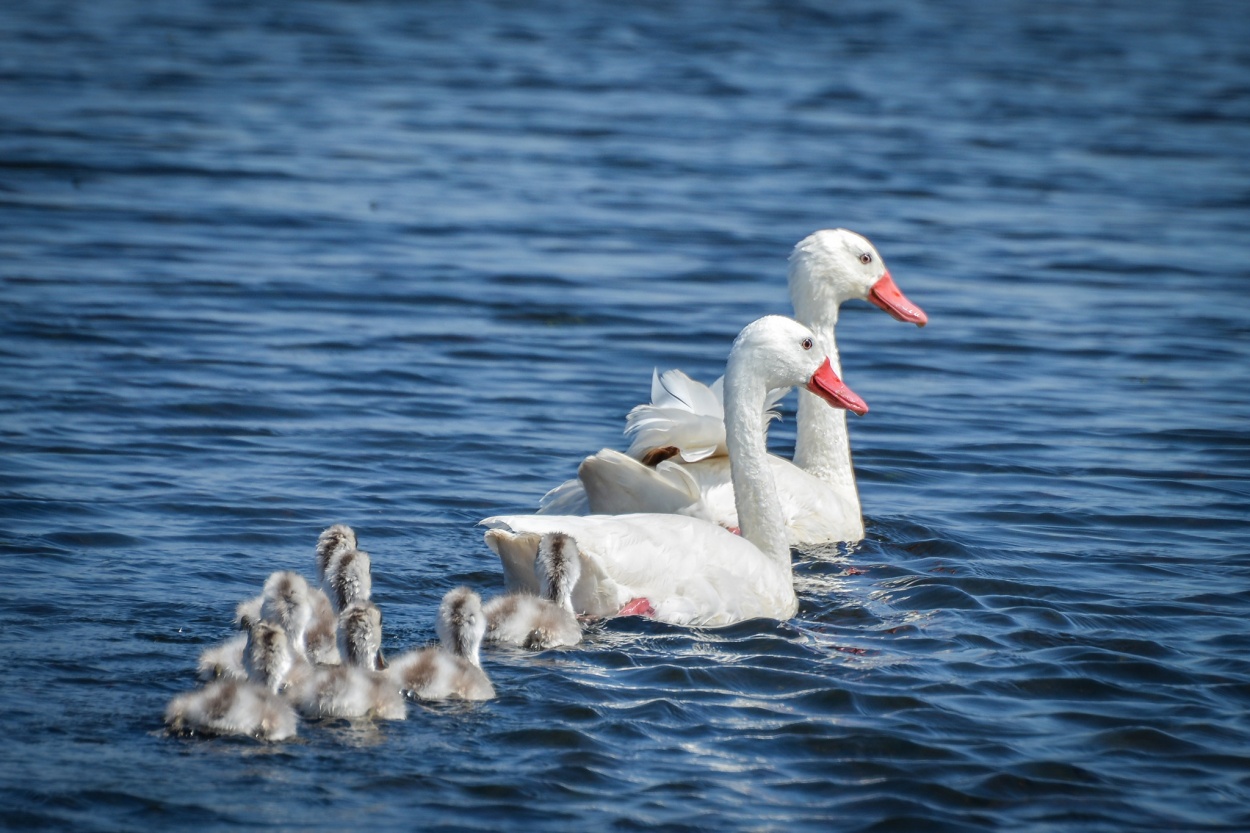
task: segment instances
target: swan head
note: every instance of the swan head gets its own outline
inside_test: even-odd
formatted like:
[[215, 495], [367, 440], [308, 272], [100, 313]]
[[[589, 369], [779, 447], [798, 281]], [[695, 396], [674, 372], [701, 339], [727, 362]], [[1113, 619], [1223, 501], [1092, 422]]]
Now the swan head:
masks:
[[868, 411], [868, 405], [838, 377], [819, 338], [811, 329], [792, 319], [774, 315], [761, 318], [747, 325], [736, 339], [730, 353], [725, 384], [741, 384], [741, 379], [750, 378], [767, 390], [802, 386], [834, 406], [862, 415]]
[[339, 618], [339, 649], [348, 664], [376, 671], [386, 669], [386, 662], [381, 649], [382, 623], [381, 611], [370, 601], [355, 601], [344, 610]]
[[541, 591], [542, 597], [572, 612], [573, 608], [571, 597], [573, 589], [581, 575], [580, 553], [575, 541], [565, 533], [554, 532], [546, 534], [541, 538], [535, 565], [535, 570]]
[[836, 323], [838, 308], [845, 300], [865, 300], [881, 308], [897, 320], [924, 326], [928, 316], [899, 290], [877, 250], [866, 238], [854, 232], [841, 228], [816, 231], [796, 244], [790, 258], [789, 282], [792, 299], [797, 316], [805, 321], [814, 322], [831, 319]]
[[447, 650], [479, 666], [478, 652], [487, 627], [480, 596], [469, 588], [461, 586], [449, 591], [444, 597], [440, 606], [436, 626], [439, 641]]

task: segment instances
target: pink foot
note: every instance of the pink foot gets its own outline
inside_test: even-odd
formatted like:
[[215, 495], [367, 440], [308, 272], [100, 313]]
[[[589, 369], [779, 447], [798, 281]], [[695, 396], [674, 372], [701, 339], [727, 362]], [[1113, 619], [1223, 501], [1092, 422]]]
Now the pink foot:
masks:
[[736, 526], [727, 526], [726, 529], [732, 533], [740, 536], [741, 532], [740, 527]]
[[621, 616], [637, 615], [642, 616], [653, 616], [656, 612], [647, 599], [642, 597], [632, 599], [623, 606], [617, 614]]

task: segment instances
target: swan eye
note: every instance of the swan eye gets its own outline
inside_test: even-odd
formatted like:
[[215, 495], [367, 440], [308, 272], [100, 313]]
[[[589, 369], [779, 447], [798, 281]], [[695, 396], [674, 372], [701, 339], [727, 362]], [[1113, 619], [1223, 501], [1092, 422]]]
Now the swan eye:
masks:
[[814, 345], [812, 338], [804, 338], [801, 345], [804, 350], [811, 350]]
[[872, 262], [873, 259], [871, 254], [865, 252], [860, 255], [859, 259], [861, 263], [866, 265]]

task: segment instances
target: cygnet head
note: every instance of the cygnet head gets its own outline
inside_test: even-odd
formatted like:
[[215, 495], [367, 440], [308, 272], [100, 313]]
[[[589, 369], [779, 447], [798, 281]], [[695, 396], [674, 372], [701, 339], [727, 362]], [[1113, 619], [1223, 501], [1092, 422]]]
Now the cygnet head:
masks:
[[536, 559], [535, 568], [542, 598], [552, 602], [568, 611], [573, 613], [572, 592], [581, 574], [580, 552], [575, 541], [565, 533], [553, 532], [545, 535], [541, 538]]
[[322, 532], [319, 537], [316, 549], [318, 574], [318, 582], [323, 581], [330, 563], [335, 555], [357, 548], [357, 538], [351, 527], [345, 524], [335, 524]]
[[265, 583], [262, 595], [261, 618], [282, 625], [286, 632], [295, 652], [303, 653], [305, 633], [312, 618], [312, 607], [309, 584], [301, 575], [292, 571], [279, 571], [270, 575]]
[[469, 661], [475, 665], [480, 666], [478, 653], [487, 625], [479, 594], [464, 586], [449, 591], [444, 597], [440, 606], [436, 627], [440, 643], [446, 650]]
[[323, 586], [336, 612], [340, 613], [355, 601], [367, 601], [371, 595], [371, 562], [368, 553], [355, 548], [338, 552], [332, 556], [326, 568], [323, 582]]
[[[753, 384], [761, 389], [760, 397], [768, 390], [801, 386], [821, 397], [835, 407], [844, 408], [861, 415], [867, 412], [868, 405], [846, 385], [833, 370], [829, 359], [818, 338], [810, 329], [794, 320], [781, 316], [765, 316], [747, 325], [735, 340], [728, 359], [725, 381], [727, 392], [730, 387]], [[749, 396], [746, 401], [754, 403]]]
[[816, 231], [796, 244], [790, 258], [789, 284], [796, 317], [814, 325], [837, 322], [839, 304], [850, 299], [866, 300], [879, 307], [898, 320], [924, 326], [927, 322], [927, 315], [899, 291], [876, 248], [864, 237], [854, 232], [840, 228]]
[[282, 687], [292, 667], [293, 657], [286, 631], [275, 622], [262, 620], [253, 623], [248, 632], [248, 637], [243, 656], [244, 665], [249, 680], [275, 693]]
[[383, 670], [387, 666], [381, 650], [382, 628], [382, 618], [380, 610], [370, 601], [357, 601], [348, 606], [339, 617], [339, 650], [346, 664], [373, 670]]

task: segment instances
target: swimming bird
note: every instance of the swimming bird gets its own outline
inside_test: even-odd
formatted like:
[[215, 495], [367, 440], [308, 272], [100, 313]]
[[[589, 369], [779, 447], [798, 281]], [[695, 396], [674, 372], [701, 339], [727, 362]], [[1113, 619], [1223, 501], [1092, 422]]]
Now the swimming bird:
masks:
[[347, 607], [340, 616], [339, 639], [339, 653], [349, 665], [373, 670], [382, 670], [387, 666], [381, 648], [382, 621], [381, 612], [371, 601], [356, 601]]
[[541, 537], [537, 553], [535, 569], [540, 591], [538, 596], [523, 592], [511, 593], [491, 599], [483, 608], [487, 623], [484, 641], [514, 645], [531, 650], [541, 650], [580, 643], [583, 632], [573, 609], [571, 593], [581, 574], [580, 556], [574, 541], [563, 533], [551, 533]]
[[277, 623], [262, 619], [252, 624], [246, 637], [247, 641], [243, 655], [243, 663], [249, 680], [276, 694], [280, 692], [296, 660], [286, 631]]
[[[727, 450], [721, 379], [709, 388], [678, 370], [653, 374], [652, 403], [634, 408], [628, 416], [626, 432], [633, 440], [626, 456], [607, 449], [584, 460], [577, 477], [552, 490], [542, 499], [540, 514], [621, 514], [635, 512], [679, 513], [714, 521], [732, 530], [739, 527]], [[795, 460], [769, 456], [792, 546], [808, 546], [841, 541], [857, 541], [863, 537], [862, 511], [852, 466], [845, 410], [828, 408], [816, 395], [802, 391], [799, 403]], [[828, 353], [833, 373], [842, 375], [834, 331], [842, 302], [854, 299], [868, 300], [898, 320], [924, 326], [928, 316], [900, 292], [879, 253], [866, 238], [843, 228], [817, 231], [797, 243], [790, 259], [789, 286], [796, 319], [813, 330]], [[782, 389], [763, 402], [766, 413], [786, 390]], [[655, 473], [649, 477], [630, 462], [641, 461]]]
[[247, 678], [247, 672], [244, 666], [244, 653], [248, 639], [247, 633], [256, 622], [260, 621], [260, 612], [263, 599], [261, 595], [238, 603], [234, 622], [236, 629], [242, 632], [219, 644], [204, 650], [199, 657], [197, 665], [198, 676], [204, 680], [211, 680], [223, 677], [242, 680]]
[[581, 555], [582, 573], [572, 592], [573, 608], [580, 614], [612, 617], [644, 600], [658, 619], [678, 624], [722, 625], [756, 617], [788, 619], [798, 610], [793, 587], [789, 535], [765, 441], [764, 406], [769, 390], [801, 385], [836, 407], [867, 411], [867, 406], [834, 373], [816, 334], [802, 324], [780, 316], [766, 316], [747, 325], [737, 337], [729, 354], [724, 384], [726, 439], [741, 536], [712, 521], [677, 514], [631, 514], [611, 516], [512, 515], [484, 519], [486, 544], [500, 557], [509, 589], [537, 590], [536, 555], [543, 535], [559, 532], [574, 540]]
[[357, 601], [347, 608], [340, 617], [340, 651], [345, 663], [339, 666], [297, 667], [290, 677], [286, 693], [303, 716], [311, 718], [352, 718], [369, 717], [387, 720], [400, 720], [406, 717], [406, 704], [399, 688], [389, 676], [377, 672], [383, 663], [381, 653], [381, 614], [377, 607], [366, 601]]
[[467, 587], [457, 587], [447, 593], [440, 604], [436, 626], [440, 645], [407, 652], [394, 660], [385, 672], [405, 695], [420, 700], [464, 699], [469, 700], [486, 700], [495, 697], [494, 687], [480, 666], [479, 652], [486, 625], [479, 595]]
[[318, 580], [332, 604], [335, 614], [340, 613], [355, 600], [369, 600], [372, 591], [371, 561], [368, 553], [358, 548], [356, 533], [346, 524], [335, 524], [320, 534], [316, 550], [317, 554]]
[[165, 722], [170, 732], [180, 734], [233, 735], [250, 736], [269, 741], [280, 741], [296, 736], [298, 720], [293, 707], [278, 695], [259, 685], [243, 680], [224, 679], [209, 683], [203, 689], [178, 695], [168, 704], [165, 714]]

